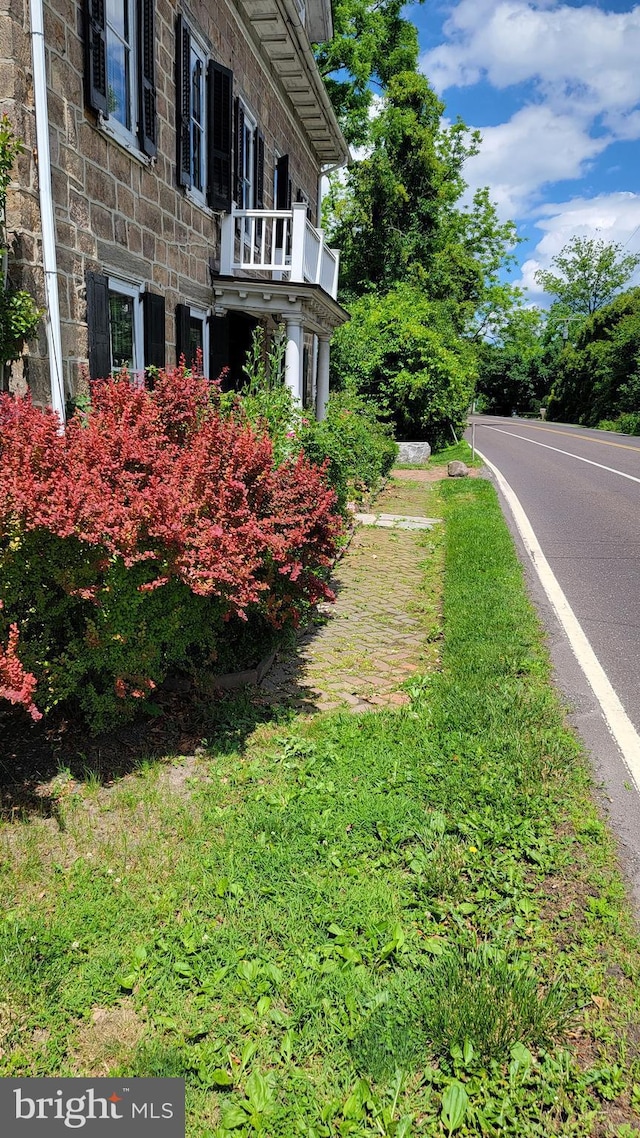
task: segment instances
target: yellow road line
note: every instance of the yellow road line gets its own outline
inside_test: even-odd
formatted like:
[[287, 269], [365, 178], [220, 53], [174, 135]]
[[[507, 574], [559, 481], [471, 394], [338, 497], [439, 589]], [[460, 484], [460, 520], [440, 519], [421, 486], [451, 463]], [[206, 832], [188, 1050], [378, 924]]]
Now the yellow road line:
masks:
[[623, 444], [607, 440], [584, 435], [571, 431], [556, 430], [550, 427], [535, 426], [526, 424], [530, 429], [547, 432], [556, 435], [564, 435], [573, 438], [615, 447], [622, 449], [629, 449], [636, 452], [640, 452], [640, 446], [634, 446], [630, 444]]

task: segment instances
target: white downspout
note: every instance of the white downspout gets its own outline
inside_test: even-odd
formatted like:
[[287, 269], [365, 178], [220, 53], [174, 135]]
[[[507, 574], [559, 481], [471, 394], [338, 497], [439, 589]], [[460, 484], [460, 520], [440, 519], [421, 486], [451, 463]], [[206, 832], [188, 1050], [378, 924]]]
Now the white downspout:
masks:
[[30, 0], [30, 15], [37, 147], [37, 159], [42, 237], [44, 280], [45, 286], [45, 322], [49, 360], [52, 409], [58, 414], [63, 426], [65, 421], [65, 405], [62, 360], [62, 353], [55, 231], [51, 177], [44, 28], [43, 0]]

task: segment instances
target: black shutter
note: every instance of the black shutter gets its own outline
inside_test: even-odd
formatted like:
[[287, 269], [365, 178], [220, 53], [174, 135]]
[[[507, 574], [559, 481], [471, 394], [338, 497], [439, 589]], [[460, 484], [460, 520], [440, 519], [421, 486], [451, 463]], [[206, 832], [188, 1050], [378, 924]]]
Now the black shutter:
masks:
[[255, 209], [264, 209], [264, 184], [265, 142], [263, 134], [258, 131], [255, 137], [255, 173], [254, 177], [255, 195]]
[[229, 352], [229, 320], [228, 315], [223, 317], [213, 316], [209, 317], [209, 342], [210, 346], [209, 375], [210, 380], [218, 380], [224, 368], [228, 368], [230, 363]]
[[232, 95], [233, 82], [232, 71], [211, 60], [208, 65], [207, 82], [207, 91], [208, 105], [207, 109], [209, 133], [208, 144], [208, 204], [212, 209], [230, 212], [232, 193], [232, 108], [233, 104]]
[[176, 126], [177, 148], [177, 183], [182, 186], [192, 186], [191, 170], [191, 81], [190, 70], [191, 48], [191, 37], [189, 29], [182, 17], [178, 15], [176, 35]]
[[111, 358], [108, 277], [88, 271], [86, 277], [86, 285], [89, 369], [90, 377], [93, 380], [110, 377], [111, 372]]
[[276, 209], [281, 210], [289, 209], [291, 205], [291, 185], [289, 177], [289, 155], [283, 155], [278, 158], [277, 163], [277, 192]]
[[234, 194], [236, 203], [241, 209], [243, 205], [242, 197], [243, 193], [244, 169], [244, 109], [238, 97], [235, 101], [235, 167], [234, 172], [235, 190]]
[[190, 307], [182, 304], [178, 304], [175, 311], [176, 315], [176, 364], [180, 366], [181, 356], [184, 355], [186, 367], [190, 368], [193, 362], [190, 358]]
[[142, 294], [144, 325], [144, 356], [145, 368], [150, 367], [164, 368], [166, 356], [165, 352], [166, 344], [165, 321], [165, 301], [164, 296], [146, 291]]
[[84, 10], [85, 32], [85, 99], [88, 106], [96, 112], [101, 112], [108, 118], [106, 41], [106, 0], [85, 0]]
[[138, 0], [138, 11], [139, 97], [140, 104], [139, 119], [139, 140], [142, 151], [151, 158], [157, 155], [157, 126], [155, 72], [155, 36], [154, 5], [153, 0]]

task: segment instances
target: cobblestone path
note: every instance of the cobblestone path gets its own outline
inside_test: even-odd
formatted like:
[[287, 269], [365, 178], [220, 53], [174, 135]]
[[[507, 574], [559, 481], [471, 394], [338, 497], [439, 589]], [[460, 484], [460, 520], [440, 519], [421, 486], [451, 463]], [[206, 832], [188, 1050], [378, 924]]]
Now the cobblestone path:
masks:
[[[424, 587], [424, 562], [438, 547], [437, 531], [421, 531], [359, 527], [342, 559], [337, 564], [331, 584], [337, 594], [337, 603], [322, 606], [319, 625], [308, 631], [298, 643], [297, 650], [282, 655], [259, 689], [268, 702], [288, 703], [308, 713], [346, 708], [359, 712], [409, 702], [401, 683], [413, 674], [427, 671], [437, 665], [437, 645], [428, 635], [438, 623], [437, 600]], [[430, 471], [399, 471], [371, 508], [377, 513], [432, 517], [434, 507], [432, 494], [422, 475], [431, 475]]]

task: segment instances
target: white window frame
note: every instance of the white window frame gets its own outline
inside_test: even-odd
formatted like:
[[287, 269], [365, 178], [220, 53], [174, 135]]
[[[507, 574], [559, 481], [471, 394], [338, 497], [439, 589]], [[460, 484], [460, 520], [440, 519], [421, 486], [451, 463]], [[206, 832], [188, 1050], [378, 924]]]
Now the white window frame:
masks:
[[257, 132], [257, 120], [242, 101], [244, 115], [242, 147], [243, 145], [243, 176], [241, 209], [254, 209], [255, 185], [255, 151]]
[[[128, 11], [129, 27], [128, 31], [130, 37], [128, 42], [129, 62], [129, 78], [127, 96], [129, 117], [131, 125], [128, 129], [114, 114], [110, 114], [108, 119], [102, 119], [102, 124], [117, 139], [123, 142], [127, 148], [134, 148], [139, 151], [138, 132], [138, 100], [139, 68], [137, 34], [137, 24], [138, 0], [124, 0], [125, 7]], [[105, 14], [105, 28], [108, 84], [108, 63], [110, 43], [115, 39], [119, 42], [123, 42], [119, 34], [113, 31]]]
[[[189, 195], [200, 205], [207, 205], [207, 172], [208, 134], [209, 126], [207, 116], [207, 67], [210, 57], [203, 44], [190, 27], [191, 41], [190, 70], [191, 97], [191, 118], [190, 125], [191, 147], [191, 185], [189, 189]], [[198, 188], [195, 183], [194, 176], [194, 148], [193, 144], [194, 134], [193, 95], [193, 73], [196, 59], [201, 63], [201, 102], [202, 116], [200, 125], [201, 159], [201, 164], [200, 168], [202, 187]]]
[[189, 305], [190, 319], [196, 319], [201, 321], [203, 329], [202, 348], [203, 355], [202, 366], [203, 374], [204, 378], [208, 378], [210, 350], [209, 331], [209, 324], [210, 310], [200, 308], [195, 306]]
[[[133, 358], [131, 370], [131, 378], [137, 382], [144, 382], [144, 330], [142, 296], [143, 289], [141, 285], [113, 277], [108, 277], [108, 293], [117, 293], [134, 299], [133, 314]], [[117, 370], [114, 366], [112, 348], [111, 323], [109, 329], [109, 337], [112, 373]]]
[[[242, 98], [241, 103], [243, 110], [243, 137], [242, 141], [243, 155], [243, 171], [241, 201], [238, 208], [250, 210], [255, 208], [254, 202], [255, 194], [255, 171], [256, 161], [255, 150], [258, 130], [257, 119], [249, 110]], [[245, 219], [242, 226], [242, 238], [246, 253], [250, 250], [251, 242], [252, 223], [250, 219]], [[256, 247], [259, 243], [262, 221], [255, 223], [255, 239]]]

